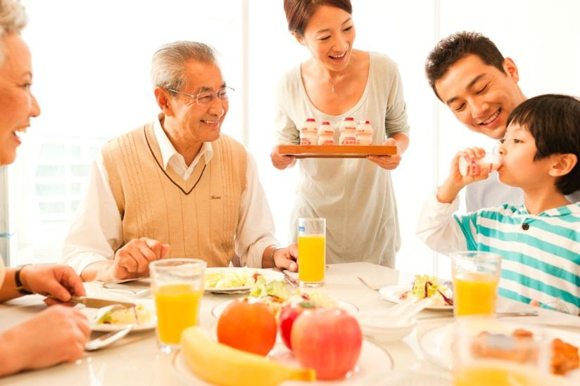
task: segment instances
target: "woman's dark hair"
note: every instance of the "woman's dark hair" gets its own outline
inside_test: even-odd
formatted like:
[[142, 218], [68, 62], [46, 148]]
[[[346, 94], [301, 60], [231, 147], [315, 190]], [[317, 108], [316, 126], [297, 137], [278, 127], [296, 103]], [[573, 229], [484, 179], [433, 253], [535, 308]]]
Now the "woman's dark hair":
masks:
[[467, 32], [463, 31], [451, 35], [441, 40], [428, 55], [425, 66], [426, 75], [429, 83], [436, 95], [440, 99], [435, 87], [435, 83], [445, 75], [451, 66], [461, 59], [468, 55], [477, 55], [484, 63], [495, 67], [503, 73], [506, 73], [503, 67], [504, 57], [494, 43], [488, 38], [477, 32]]
[[534, 157], [535, 161], [542, 159], [554, 154], [575, 154], [578, 161], [570, 173], [557, 179], [556, 188], [564, 194], [568, 195], [580, 189], [580, 99], [571, 96], [552, 94], [546, 94], [529, 99], [519, 105], [508, 117], [507, 124], [515, 123], [525, 128], [534, 137], [538, 153]]
[[298, 36], [303, 37], [306, 26], [319, 6], [325, 5], [341, 9], [352, 15], [352, 6], [350, 0], [284, 0], [284, 10], [286, 15], [289, 31], [297, 34]]

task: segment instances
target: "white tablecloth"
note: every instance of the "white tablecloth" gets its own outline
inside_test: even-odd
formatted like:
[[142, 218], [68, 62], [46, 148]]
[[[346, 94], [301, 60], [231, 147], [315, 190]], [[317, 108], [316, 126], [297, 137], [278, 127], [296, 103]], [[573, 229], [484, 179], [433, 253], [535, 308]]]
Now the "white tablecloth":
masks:
[[[83, 358], [73, 364], [63, 364], [47, 369], [17, 374], [0, 379], [0, 385], [167, 385], [182, 385], [172, 366], [173, 354], [163, 354], [158, 350], [154, 330], [142, 332], [134, 332], [112, 346], [96, 352], [87, 352]], [[337, 299], [356, 305], [360, 311], [392, 307], [392, 303], [380, 298], [378, 292], [368, 289], [358, 281], [357, 276], [361, 276], [368, 282], [380, 287], [398, 284], [409, 284], [413, 278], [388, 268], [368, 263], [331, 264], [327, 270], [326, 289]], [[429, 360], [421, 349], [419, 343], [421, 335], [430, 330], [453, 322], [452, 312], [447, 311], [423, 311], [420, 315], [417, 327], [408, 337], [401, 341], [386, 343], [376, 342], [390, 354], [394, 363], [393, 372], [404, 374], [411, 372], [418, 372], [449, 377], [449, 373]], [[0, 306], [0, 330], [5, 329], [30, 317], [45, 307], [40, 296], [35, 295], [17, 299]], [[569, 326], [576, 323], [576, 329], [566, 328], [572, 331], [580, 331], [579, 318], [541, 309], [539, 317], [506, 318], [506, 320], [528, 323], [554, 324]], [[202, 300], [201, 325], [209, 330], [214, 329], [217, 319], [210, 312], [215, 306], [234, 297], [225, 295], [205, 295]], [[100, 283], [86, 283], [88, 295], [98, 297], [126, 299], [128, 295], [103, 289]], [[502, 309], [510, 309], [521, 308], [526, 306], [504, 301], [500, 304]], [[356, 382], [347, 382], [350, 386]], [[578, 345], [580, 342], [570, 342]]]

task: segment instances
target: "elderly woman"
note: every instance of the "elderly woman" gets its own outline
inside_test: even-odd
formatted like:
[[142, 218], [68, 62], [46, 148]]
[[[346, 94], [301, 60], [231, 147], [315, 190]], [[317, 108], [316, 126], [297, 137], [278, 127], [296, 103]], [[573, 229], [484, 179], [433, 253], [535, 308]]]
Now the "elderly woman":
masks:
[[[25, 370], [43, 368], [63, 362], [72, 362], [81, 357], [90, 332], [90, 328], [86, 317], [76, 309], [60, 305], [56, 305], [43, 311], [25, 322], [0, 332], [0, 376]], [[20, 30], [26, 25], [26, 16], [20, 3], [14, 0], [0, 0], [0, 166], [12, 163], [16, 155], [16, 149], [21, 143], [18, 133], [25, 131], [29, 125], [30, 117], [38, 116], [40, 112], [39, 105], [31, 93], [32, 75], [30, 51], [20, 35]], [[30, 265], [16, 269], [4, 268], [0, 257], [0, 302], [28, 294], [36, 293], [45, 295], [50, 294], [62, 301], [70, 300], [71, 294], [81, 295], [85, 293], [80, 279], [69, 266], [34, 266]], [[49, 305], [56, 304], [57, 300], [46, 300]]]

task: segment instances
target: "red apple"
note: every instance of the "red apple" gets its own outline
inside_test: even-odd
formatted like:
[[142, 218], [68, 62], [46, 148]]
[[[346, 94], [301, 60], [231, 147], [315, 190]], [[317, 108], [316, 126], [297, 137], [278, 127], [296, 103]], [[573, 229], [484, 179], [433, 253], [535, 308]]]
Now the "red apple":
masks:
[[288, 349], [292, 350], [291, 338], [291, 334], [294, 322], [297, 317], [306, 309], [310, 309], [315, 308], [315, 304], [305, 301], [297, 302], [290, 303], [284, 306], [281, 311], [279, 315], [279, 331], [283, 342]]
[[358, 361], [362, 346], [363, 335], [357, 319], [342, 309], [317, 308], [312, 310], [306, 310], [297, 317], [292, 328], [291, 341], [294, 354], [302, 367], [307, 368], [313, 368], [316, 372], [317, 379], [324, 380], [331, 380], [343, 378], [354, 369]]

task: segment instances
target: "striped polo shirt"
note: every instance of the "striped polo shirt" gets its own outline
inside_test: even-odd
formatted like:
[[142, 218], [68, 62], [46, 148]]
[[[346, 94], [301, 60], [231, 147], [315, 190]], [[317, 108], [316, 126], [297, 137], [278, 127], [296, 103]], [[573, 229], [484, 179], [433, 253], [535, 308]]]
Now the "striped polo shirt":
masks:
[[464, 215], [453, 215], [466, 239], [467, 249], [494, 252], [502, 255], [502, 270], [499, 291], [499, 295], [529, 304], [532, 300], [539, 302], [542, 307], [558, 310], [576, 315], [580, 314], [580, 204], [576, 203], [548, 210], [538, 215], [531, 215], [523, 205], [515, 206], [507, 204], [497, 207], [484, 209]]

